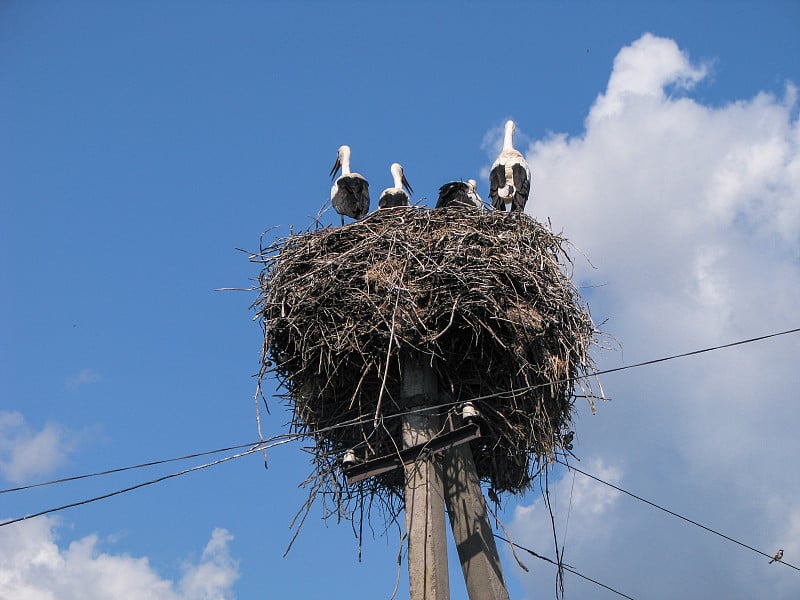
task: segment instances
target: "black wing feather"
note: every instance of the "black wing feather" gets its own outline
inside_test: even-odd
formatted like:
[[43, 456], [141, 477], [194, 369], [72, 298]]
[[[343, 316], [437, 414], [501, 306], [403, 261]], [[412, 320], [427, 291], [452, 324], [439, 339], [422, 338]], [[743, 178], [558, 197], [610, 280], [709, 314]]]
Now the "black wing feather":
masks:
[[339, 206], [334, 206], [339, 213], [355, 219], [359, 219], [367, 214], [370, 203], [368, 183], [364, 178], [352, 176], [343, 176], [338, 179], [336, 183], [339, 189], [339, 193], [342, 197], [342, 204]]
[[389, 208], [409, 205], [409, 200], [407, 195], [402, 192], [399, 191], [395, 192], [389, 192], [382, 194], [379, 200], [378, 208]]
[[467, 196], [466, 183], [456, 181], [447, 183], [440, 187], [436, 208], [442, 208], [450, 206], [472, 205]]
[[512, 165], [512, 169], [515, 191], [512, 202], [512, 211], [523, 211], [528, 200], [530, 189], [530, 182], [525, 167], [518, 163]]
[[506, 183], [505, 168], [502, 164], [499, 164], [490, 171], [490, 186], [489, 195], [494, 209], [505, 211], [506, 209], [504, 200], [499, 197], [498, 192], [499, 189], [505, 187]]

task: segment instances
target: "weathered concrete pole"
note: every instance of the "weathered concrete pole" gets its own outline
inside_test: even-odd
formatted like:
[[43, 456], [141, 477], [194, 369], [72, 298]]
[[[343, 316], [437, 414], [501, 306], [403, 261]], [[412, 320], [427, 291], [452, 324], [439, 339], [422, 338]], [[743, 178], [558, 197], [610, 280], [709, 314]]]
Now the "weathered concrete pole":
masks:
[[472, 453], [468, 443], [448, 449], [442, 456], [444, 481], [445, 499], [451, 526], [470, 600], [508, 600], [509, 596], [505, 584], [501, 565]]
[[[408, 557], [410, 600], [449, 600], [449, 585], [441, 462], [423, 454], [416, 462], [405, 466], [405, 524], [408, 537]], [[411, 356], [403, 360], [401, 398], [405, 411], [417, 407], [437, 405], [438, 396], [438, 379], [436, 373], [423, 357]], [[440, 418], [433, 410], [404, 415], [402, 426], [403, 448], [423, 444], [438, 433], [440, 428]]]

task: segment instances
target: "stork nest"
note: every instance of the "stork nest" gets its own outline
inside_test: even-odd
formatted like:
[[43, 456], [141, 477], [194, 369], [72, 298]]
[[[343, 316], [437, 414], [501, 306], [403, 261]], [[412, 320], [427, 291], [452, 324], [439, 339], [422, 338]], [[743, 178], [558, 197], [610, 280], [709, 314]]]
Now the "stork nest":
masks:
[[[264, 339], [261, 376], [274, 371], [293, 410], [292, 429], [313, 439], [314, 489], [347, 496], [348, 487], [340, 468], [341, 453], [354, 447], [362, 460], [392, 454], [402, 447], [401, 422], [410, 407], [401, 400], [401, 376], [404, 357], [420, 356], [437, 371], [440, 392], [434, 408], [444, 415], [470, 400], [481, 414], [482, 437], [470, 442], [479, 477], [498, 493], [524, 492], [547, 460], [571, 448], [571, 423], [576, 396], [596, 397], [586, 379], [594, 370], [588, 351], [597, 331], [567, 272], [571, 262], [564, 249], [567, 241], [524, 213], [485, 212], [460, 207], [434, 210], [404, 207], [376, 211], [359, 221], [341, 227], [310, 230], [278, 240], [251, 259], [264, 265], [259, 278], [260, 294], [253, 307], [263, 321]], [[356, 493], [403, 498], [403, 473], [400, 469], [374, 477]]]

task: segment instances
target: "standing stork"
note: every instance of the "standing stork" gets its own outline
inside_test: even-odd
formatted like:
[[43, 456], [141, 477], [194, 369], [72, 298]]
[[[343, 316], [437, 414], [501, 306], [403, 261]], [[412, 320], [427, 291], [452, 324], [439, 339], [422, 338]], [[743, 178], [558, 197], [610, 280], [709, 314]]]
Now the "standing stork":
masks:
[[503, 149], [493, 164], [490, 171], [490, 195], [493, 207], [498, 210], [507, 211], [507, 204], [511, 203], [511, 211], [523, 211], [528, 199], [531, 181], [530, 169], [522, 154], [513, 147], [513, 137], [515, 130], [515, 124], [512, 120], [508, 120], [505, 125]]
[[454, 181], [447, 183], [440, 187], [438, 200], [435, 208], [441, 208], [451, 206], [472, 207], [483, 208], [483, 202], [477, 193], [477, 182], [473, 178], [465, 182], [461, 181]]
[[331, 178], [335, 178], [340, 168], [342, 175], [336, 179], [331, 189], [331, 202], [336, 212], [340, 214], [342, 226], [344, 224], [344, 216], [348, 216], [354, 219], [359, 219], [366, 215], [369, 209], [370, 200], [367, 180], [362, 175], [350, 172], [350, 146], [342, 145], [338, 150], [336, 162], [330, 172]]
[[410, 194], [414, 192], [404, 174], [402, 166], [398, 163], [393, 163], [390, 168], [391, 173], [393, 177], [394, 186], [386, 189], [381, 193], [378, 204], [379, 209], [403, 206], [410, 206]]

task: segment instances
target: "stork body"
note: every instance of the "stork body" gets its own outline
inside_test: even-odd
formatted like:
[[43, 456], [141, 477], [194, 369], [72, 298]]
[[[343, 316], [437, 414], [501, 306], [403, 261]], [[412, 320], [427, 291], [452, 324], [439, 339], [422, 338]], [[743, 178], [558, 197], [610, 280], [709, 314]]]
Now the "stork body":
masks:
[[493, 164], [490, 171], [490, 196], [494, 209], [506, 211], [509, 203], [512, 211], [523, 211], [527, 202], [530, 190], [531, 176], [529, 167], [522, 154], [513, 147], [513, 136], [515, 129], [514, 121], [508, 120], [505, 125], [503, 149]]
[[461, 181], [455, 181], [444, 184], [439, 190], [439, 196], [437, 201], [436, 208], [441, 208], [451, 206], [457, 206], [479, 208], [483, 208], [483, 202], [477, 193], [477, 183], [473, 178], [465, 182]]
[[368, 184], [367, 180], [361, 175], [350, 171], [350, 147], [344, 144], [338, 150], [336, 161], [330, 173], [331, 177], [335, 178], [340, 169], [342, 174], [335, 181], [331, 189], [331, 202], [336, 212], [340, 214], [342, 226], [344, 224], [344, 217], [348, 216], [354, 219], [359, 219], [366, 215], [369, 209], [370, 202]]
[[392, 163], [390, 170], [393, 177], [394, 186], [386, 189], [381, 193], [378, 204], [379, 209], [410, 205], [410, 194], [414, 192], [404, 175], [402, 166], [398, 163]]

